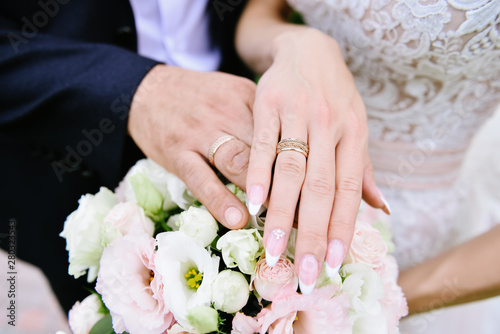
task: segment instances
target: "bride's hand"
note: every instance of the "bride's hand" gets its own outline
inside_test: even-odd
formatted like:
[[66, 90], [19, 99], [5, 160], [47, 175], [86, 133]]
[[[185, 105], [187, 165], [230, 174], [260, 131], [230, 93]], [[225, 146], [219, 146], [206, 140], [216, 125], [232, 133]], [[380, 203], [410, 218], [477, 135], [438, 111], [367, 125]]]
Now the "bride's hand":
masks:
[[[311, 291], [325, 261], [330, 274], [336, 273], [343, 260], [350, 245], [362, 194], [368, 203], [388, 211], [374, 182], [368, 151], [368, 132], [365, 108], [338, 46], [334, 40], [317, 30], [305, 27], [280, 34], [272, 43], [272, 64], [263, 75], [257, 87], [254, 109], [254, 133], [247, 178], [250, 214], [255, 214], [270, 194], [264, 237], [268, 264], [273, 265], [285, 249], [298, 204], [298, 232], [295, 257], [302, 292], [307, 293]], [[279, 141], [288, 138], [295, 138], [308, 144], [310, 150], [308, 158], [296, 151], [284, 151], [276, 155], [276, 148]]]

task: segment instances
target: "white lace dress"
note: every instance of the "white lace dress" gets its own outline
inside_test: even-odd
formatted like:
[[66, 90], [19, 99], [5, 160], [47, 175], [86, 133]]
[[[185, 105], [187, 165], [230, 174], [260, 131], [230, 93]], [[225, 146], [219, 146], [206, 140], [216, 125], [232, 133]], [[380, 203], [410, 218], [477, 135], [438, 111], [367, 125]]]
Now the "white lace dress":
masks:
[[[308, 24], [325, 32], [338, 41], [367, 108], [370, 133], [370, 152], [378, 184], [392, 206], [392, 220], [397, 248], [396, 256], [402, 269], [436, 255], [500, 222], [500, 128], [490, 128], [474, 146], [469, 145], [475, 134], [500, 103], [500, 1], [488, 0], [289, 0], [290, 4], [303, 15]], [[401, 325], [401, 333], [500, 333], [500, 298], [447, 309], [408, 318]]]

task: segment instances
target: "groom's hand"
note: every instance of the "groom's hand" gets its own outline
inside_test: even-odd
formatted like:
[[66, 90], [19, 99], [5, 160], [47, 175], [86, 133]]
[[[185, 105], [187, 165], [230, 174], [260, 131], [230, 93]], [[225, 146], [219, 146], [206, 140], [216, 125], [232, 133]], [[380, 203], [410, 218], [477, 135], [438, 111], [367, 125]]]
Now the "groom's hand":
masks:
[[244, 78], [218, 72], [202, 73], [171, 66], [157, 65], [148, 74], [140, 84], [132, 101], [128, 123], [129, 134], [145, 155], [182, 179], [196, 198], [200, 200], [220, 223], [230, 228], [240, 228], [246, 225], [248, 218], [248, 213], [245, 207], [223, 184], [218, 178], [208, 162], [208, 152], [213, 142], [224, 135], [232, 135], [239, 139], [229, 141], [220, 146], [215, 157], [215, 165], [220, 172], [239, 187], [244, 188], [247, 170], [249, 152], [253, 131], [252, 107], [255, 93], [255, 84]]

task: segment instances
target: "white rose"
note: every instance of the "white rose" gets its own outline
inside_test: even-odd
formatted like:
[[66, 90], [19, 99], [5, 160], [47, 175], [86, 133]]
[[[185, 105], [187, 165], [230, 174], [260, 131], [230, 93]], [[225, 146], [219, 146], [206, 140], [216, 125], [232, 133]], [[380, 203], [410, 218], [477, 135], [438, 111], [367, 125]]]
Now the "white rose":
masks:
[[368, 265], [361, 263], [354, 263], [352, 264], [347, 264], [342, 266], [339, 272], [341, 277], [344, 278], [342, 286], [342, 292], [346, 292], [351, 303], [350, 313], [357, 314], [370, 313], [368, 314], [375, 315], [381, 313], [381, 307], [379, 302], [383, 296], [384, 292], [384, 288], [382, 280], [378, 273]]
[[201, 241], [204, 247], [210, 245], [217, 235], [218, 225], [216, 221], [208, 211], [201, 208], [191, 207], [186, 211], [182, 212], [176, 222], [176, 224], [179, 228], [180, 231], [193, 238]]
[[126, 176], [123, 185], [120, 185], [123, 189], [124, 196], [127, 201], [136, 201], [134, 190], [129, 180], [130, 177], [137, 174], [143, 173], [164, 198], [163, 209], [166, 211], [174, 208], [178, 206], [185, 210], [196, 201], [196, 200], [189, 191], [183, 181], [173, 174], [167, 171], [161, 166], [150, 159], [142, 159], [137, 162], [129, 171]]
[[96, 294], [92, 294], [87, 297], [81, 302], [76, 302], [71, 309], [68, 314], [69, 318], [69, 324], [70, 328], [74, 334], [88, 334], [94, 325], [101, 319], [106, 315], [99, 313], [99, 309], [103, 306], [101, 302]]
[[236, 184], [231, 183], [229, 184], [226, 185], [226, 186], [241, 202], [246, 205], [246, 197], [245, 192], [235, 185]]
[[295, 259], [295, 251], [297, 235], [298, 230], [297, 229], [292, 227], [288, 241], [287, 246], [285, 250], [284, 256], [285, 256], [293, 260]]
[[176, 223], [180, 215], [181, 214], [177, 214], [170, 216], [167, 220], [166, 225], [172, 229], [172, 231], [179, 231], [179, 227]]
[[94, 281], [97, 276], [99, 268], [99, 261], [101, 257], [103, 249], [101, 238], [103, 221], [105, 217], [118, 202], [117, 196], [107, 188], [101, 187], [99, 192], [94, 195], [88, 194], [82, 196], [79, 200], [79, 208], [69, 215], [64, 224], [64, 229], [59, 235], [66, 239], [66, 249], [69, 253], [69, 266], [68, 273], [76, 278], [83, 276], [88, 268], [88, 282]]
[[215, 309], [228, 313], [233, 313], [237, 312], [246, 305], [249, 297], [249, 285], [244, 276], [239, 272], [228, 270], [224, 270], [218, 274], [212, 285], [212, 301], [214, 304]]
[[187, 319], [190, 323], [198, 333], [208, 333], [218, 331], [219, 317], [218, 312], [214, 309], [210, 307], [206, 306], [198, 306], [188, 311]]
[[218, 241], [216, 247], [221, 251], [224, 262], [228, 268], [233, 268], [237, 266], [241, 272], [249, 275], [253, 275], [258, 257], [264, 253], [262, 238], [259, 232], [255, 229], [246, 229], [242, 230], [232, 230], [223, 235]]
[[156, 236], [158, 249], [154, 260], [157, 272], [161, 275], [164, 288], [163, 297], [166, 309], [170, 310], [179, 324], [186, 329], [194, 329], [187, 320], [188, 310], [198, 306], [209, 306], [212, 299], [212, 283], [218, 274], [219, 260], [218, 256], [212, 256], [203, 246], [200, 241], [192, 238], [179, 231], [177, 232], [163, 232]]

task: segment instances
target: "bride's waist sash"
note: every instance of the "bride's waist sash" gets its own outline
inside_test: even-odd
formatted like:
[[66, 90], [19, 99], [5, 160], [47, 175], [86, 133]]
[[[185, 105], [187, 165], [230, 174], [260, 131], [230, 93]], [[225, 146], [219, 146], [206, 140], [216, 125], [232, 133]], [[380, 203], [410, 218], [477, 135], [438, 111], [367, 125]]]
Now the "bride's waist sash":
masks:
[[431, 140], [414, 143], [388, 142], [370, 140], [369, 149], [371, 159], [374, 169], [375, 178], [378, 185], [391, 188], [414, 189], [419, 189], [423, 190], [450, 186], [455, 182], [458, 177], [465, 154], [467, 148], [440, 148]]

